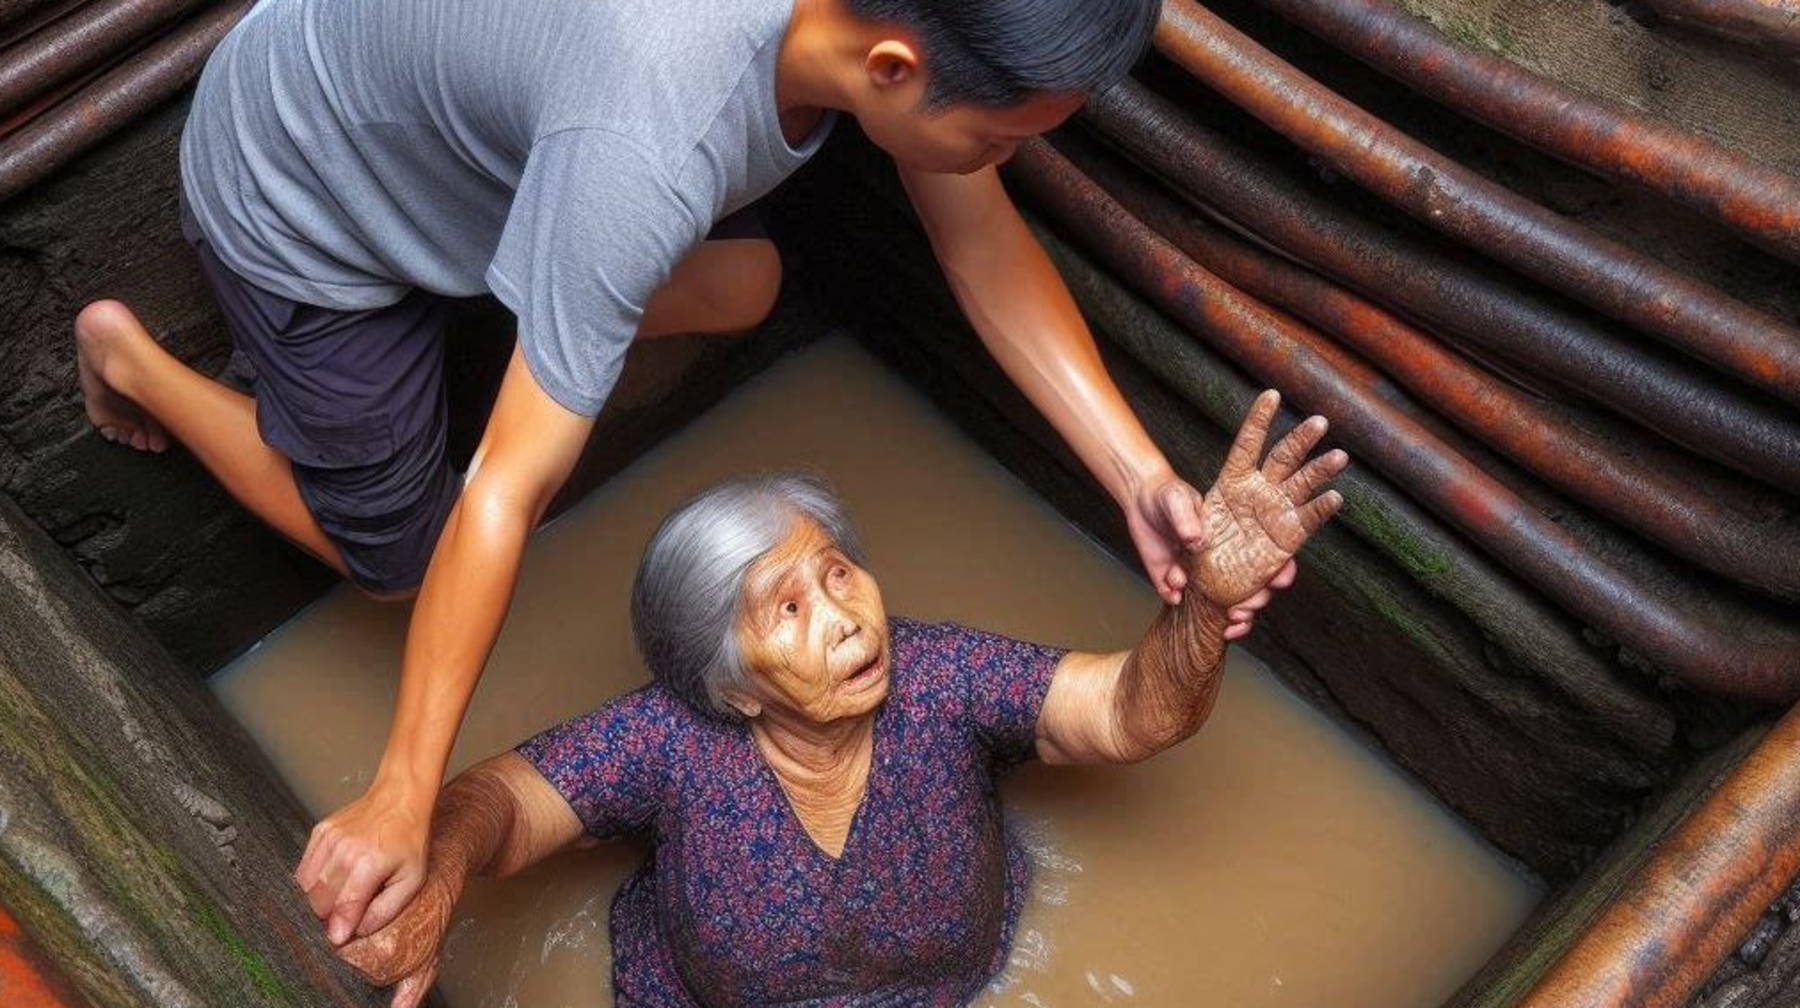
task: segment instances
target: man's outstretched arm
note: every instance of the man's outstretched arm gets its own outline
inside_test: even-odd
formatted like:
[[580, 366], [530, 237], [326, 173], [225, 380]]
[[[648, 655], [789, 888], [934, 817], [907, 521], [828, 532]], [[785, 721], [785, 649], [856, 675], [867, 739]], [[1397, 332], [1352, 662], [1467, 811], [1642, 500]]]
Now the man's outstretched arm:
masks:
[[421, 586], [408, 631], [394, 721], [373, 782], [363, 795], [317, 824], [295, 876], [334, 944], [376, 930], [391, 920], [423, 884], [432, 813], [455, 737], [511, 600], [527, 539], [578, 458], [594, 420], [569, 411], [541, 390], [516, 349], [464, 488], [445, 525]]
[[[1054, 427], [1123, 510], [1148, 576], [1166, 601], [1175, 602], [1186, 582], [1179, 560], [1182, 550], [1198, 545], [1200, 495], [1174, 473], [1105, 370], [1093, 338], [1059, 273], [1014, 207], [992, 166], [968, 175], [938, 175], [902, 168], [900, 174], [958, 303], [998, 364]], [[1234, 626], [1231, 637], [1248, 631]]]

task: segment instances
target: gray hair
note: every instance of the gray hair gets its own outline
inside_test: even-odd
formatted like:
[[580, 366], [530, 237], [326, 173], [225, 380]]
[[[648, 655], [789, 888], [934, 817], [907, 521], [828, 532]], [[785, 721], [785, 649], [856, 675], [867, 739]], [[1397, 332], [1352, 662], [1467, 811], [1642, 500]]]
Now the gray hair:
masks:
[[789, 471], [739, 477], [705, 491], [680, 506], [662, 523], [646, 547], [633, 585], [632, 620], [637, 647], [659, 684], [700, 712], [733, 721], [741, 716], [726, 700], [726, 690], [749, 685], [735, 636], [742, 609], [745, 576], [755, 562], [788, 539], [800, 517], [814, 519], [838, 547], [859, 565], [864, 561], [856, 532], [833, 488], [818, 475]]

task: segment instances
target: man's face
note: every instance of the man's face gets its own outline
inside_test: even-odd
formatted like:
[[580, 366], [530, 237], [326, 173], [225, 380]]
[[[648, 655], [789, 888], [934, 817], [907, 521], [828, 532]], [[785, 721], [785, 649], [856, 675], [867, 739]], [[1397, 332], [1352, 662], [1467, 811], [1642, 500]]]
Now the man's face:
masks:
[[868, 87], [853, 111], [866, 135], [901, 164], [918, 171], [966, 175], [987, 166], [1003, 163], [1023, 140], [1046, 132], [1062, 124], [1086, 101], [1085, 93], [1038, 93], [1019, 104], [1001, 107], [962, 103], [934, 110], [924, 104], [925, 80], [912, 49], [898, 42], [884, 42], [870, 52], [866, 66]]

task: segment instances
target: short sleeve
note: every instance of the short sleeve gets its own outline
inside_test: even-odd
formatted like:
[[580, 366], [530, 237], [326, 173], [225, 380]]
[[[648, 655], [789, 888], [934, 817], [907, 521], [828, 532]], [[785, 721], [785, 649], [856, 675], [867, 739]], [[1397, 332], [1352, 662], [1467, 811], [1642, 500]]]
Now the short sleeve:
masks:
[[1034, 756], [1038, 717], [1056, 669], [1067, 649], [1024, 641], [951, 623], [923, 624], [897, 617], [893, 623], [897, 661], [905, 661], [911, 667], [920, 703], [934, 709], [956, 709], [963, 728], [1002, 770], [1017, 765]]
[[680, 731], [683, 712], [671, 698], [652, 685], [618, 698], [590, 713], [570, 719], [519, 744], [516, 751], [534, 766], [571, 806], [589, 833], [604, 840], [648, 830], [660, 809], [669, 772], [668, 759], [671, 738]]
[[551, 133], [536, 142], [528, 156], [487, 277], [491, 290], [518, 316], [520, 347], [535, 380], [556, 402], [581, 415], [596, 416], [615, 383], [648, 299], [667, 279], [674, 266], [702, 236], [704, 228], [669, 183], [663, 170], [637, 142], [605, 130], [581, 128]]

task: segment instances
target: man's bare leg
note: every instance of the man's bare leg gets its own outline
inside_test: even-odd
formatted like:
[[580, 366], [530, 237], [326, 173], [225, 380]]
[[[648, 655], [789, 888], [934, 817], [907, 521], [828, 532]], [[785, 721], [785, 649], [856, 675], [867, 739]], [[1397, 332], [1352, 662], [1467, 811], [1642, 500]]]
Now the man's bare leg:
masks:
[[[110, 299], [90, 303], [77, 317], [75, 326], [80, 383], [88, 416], [108, 439], [154, 453], [166, 450], [171, 435], [193, 453], [234, 498], [284, 536], [344, 575], [345, 563], [300, 498], [289, 459], [262, 442], [256, 427], [254, 400], [191, 369], [161, 348], [128, 307]], [[675, 333], [727, 333], [751, 328], [767, 316], [780, 286], [780, 260], [772, 243], [760, 238], [706, 241], [675, 266], [668, 283], [651, 298], [637, 335], [646, 338]]]
[[636, 337], [647, 338], [673, 334], [734, 333], [750, 329], [768, 317], [781, 283], [781, 261], [773, 243], [765, 239], [715, 239], [703, 242], [676, 265], [667, 283], [648, 300]]
[[235, 499], [284, 536], [343, 575], [347, 570], [336, 548], [319, 527], [299, 494], [288, 458], [262, 442], [256, 424], [254, 400], [191, 369], [162, 348], [125, 304], [103, 299], [88, 305], [76, 317], [75, 328], [80, 383], [88, 416], [106, 437], [140, 450], [163, 451], [171, 435], [194, 454]]

